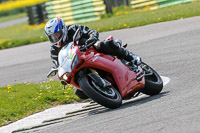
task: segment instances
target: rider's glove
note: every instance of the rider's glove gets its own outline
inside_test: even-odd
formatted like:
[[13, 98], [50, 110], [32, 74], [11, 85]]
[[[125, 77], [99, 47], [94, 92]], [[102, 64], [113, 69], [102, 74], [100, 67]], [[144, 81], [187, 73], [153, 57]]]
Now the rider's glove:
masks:
[[97, 38], [96, 37], [93, 37], [89, 38], [87, 41], [86, 39], [85, 45], [83, 45], [79, 46], [79, 50], [82, 52], [85, 52], [88, 47], [89, 49], [89, 47], [97, 42]]
[[81, 52], [85, 52], [86, 50], [86, 46], [85, 45], [81, 45], [80, 47], [79, 45], [79, 49]]
[[85, 43], [86, 45], [86, 46], [94, 44], [97, 42], [97, 38], [96, 37], [93, 37], [89, 38], [88, 41], [87, 39]]

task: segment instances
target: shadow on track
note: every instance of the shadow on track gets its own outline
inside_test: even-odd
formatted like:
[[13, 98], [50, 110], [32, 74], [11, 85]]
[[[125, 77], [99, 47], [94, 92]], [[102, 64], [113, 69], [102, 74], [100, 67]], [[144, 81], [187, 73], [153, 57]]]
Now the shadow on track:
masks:
[[164, 92], [163, 92], [157, 95], [151, 96], [146, 95], [144, 94], [140, 96], [142, 97], [138, 97], [128, 100], [123, 104], [122, 105], [119, 109], [124, 108], [126, 108], [132, 106], [138, 106], [142, 104], [147, 103], [160, 98], [165, 96], [170, 92], [168, 91]]
[[129, 100], [125, 100], [121, 106], [120, 108], [114, 109], [109, 109], [104, 107], [98, 108], [94, 110], [88, 112], [88, 115], [93, 115], [101, 113], [105, 113], [107, 112], [121, 110], [129, 107], [138, 106], [142, 104], [150, 102], [158, 99], [162, 97], [167, 96], [167, 95], [169, 92], [170, 91], [166, 91], [154, 96], [142, 95], [139, 96], [135, 98], [133, 98]]

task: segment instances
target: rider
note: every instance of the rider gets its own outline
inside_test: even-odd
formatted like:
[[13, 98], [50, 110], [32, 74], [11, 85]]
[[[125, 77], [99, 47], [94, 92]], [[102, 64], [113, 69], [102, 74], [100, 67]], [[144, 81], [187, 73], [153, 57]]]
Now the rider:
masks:
[[[79, 45], [87, 45], [92, 43], [94, 44], [93, 46], [97, 51], [102, 53], [111, 55], [116, 56], [121, 59], [124, 59], [133, 63], [134, 64], [139, 64], [141, 63], [141, 59], [137, 56], [130, 52], [126, 49], [123, 47], [121, 47], [121, 40], [114, 41], [112, 40], [100, 41], [98, 40], [99, 36], [99, 33], [95, 30], [89, 29], [88, 27], [81, 25], [68, 25], [67, 27], [61, 18], [54, 18], [50, 20], [49, 20], [45, 26], [45, 32], [48, 38], [52, 45], [50, 48], [50, 53], [54, 63], [57, 67], [59, 66], [58, 61], [58, 54], [61, 49], [70, 42], [74, 41], [73, 40], [73, 36], [77, 30], [77, 28], [81, 30], [83, 34], [80, 40], [79, 41]], [[83, 99], [87, 99], [88, 97], [81, 91], [76, 88], [75, 89], [75, 93], [79, 98]], [[66, 85], [65, 81], [61, 81], [62, 84]]]
[[116, 56], [121, 59], [124, 59], [133, 63], [134, 64], [140, 64], [141, 62], [141, 58], [128, 51], [128, 50], [123, 47], [121, 47], [121, 40], [119, 40], [119, 39], [115, 41], [111, 40], [101, 41], [98, 40], [99, 36], [99, 34], [96, 30], [90, 29], [88, 27], [81, 25], [68, 25], [67, 27], [61, 18], [54, 18], [50, 20], [49, 20], [45, 26], [45, 31], [46, 35], [51, 43], [52, 43], [52, 47], [51, 45], [50, 50], [51, 57], [57, 68], [58, 66], [58, 54], [62, 47], [69, 43], [69, 42], [73, 41], [73, 36], [77, 29], [79, 28], [82, 32], [83, 34], [81, 39], [80, 40], [79, 45], [87, 44], [91, 44], [91, 43], [95, 44], [93, 46], [97, 51], [102, 53]]

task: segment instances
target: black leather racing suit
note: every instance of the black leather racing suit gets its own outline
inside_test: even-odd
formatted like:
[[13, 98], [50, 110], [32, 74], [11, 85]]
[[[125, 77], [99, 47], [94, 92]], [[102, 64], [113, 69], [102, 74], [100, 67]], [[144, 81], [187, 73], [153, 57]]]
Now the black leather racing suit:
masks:
[[128, 61], [132, 61], [134, 58], [134, 54], [133, 54], [126, 49], [122, 47], [121, 48], [121, 44], [112, 40], [100, 41], [98, 41], [99, 35], [99, 33], [95, 30], [89, 29], [88, 27], [81, 25], [69, 25], [65, 28], [69, 31], [68, 32], [66, 39], [67, 38], [65, 42], [61, 41], [61, 45], [62, 46], [58, 47], [54, 45], [51, 46], [50, 49], [51, 58], [56, 61], [57, 64], [58, 62], [58, 54], [59, 52], [62, 48], [64, 46], [70, 42], [74, 41], [73, 40], [73, 36], [78, 28], [82, 31], [83, 34], [81, 39], [80, 40], [79, 45], [85, 44], [85, 42], [89, 39], [93, 40], [95, 44], [94, 45], [93, 47], [99, 52], [106, 54], [117, 56], [118, 58], [127, 60]]

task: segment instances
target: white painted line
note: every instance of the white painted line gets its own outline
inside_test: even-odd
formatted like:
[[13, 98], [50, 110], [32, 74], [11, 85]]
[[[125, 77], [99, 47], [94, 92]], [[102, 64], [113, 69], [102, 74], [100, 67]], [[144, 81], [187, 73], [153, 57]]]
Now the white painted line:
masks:
[[167, 85], [170, 81], [170, 78], [163, 76], [161, 76], [161, 77], [163, 81], [163, 86]]

